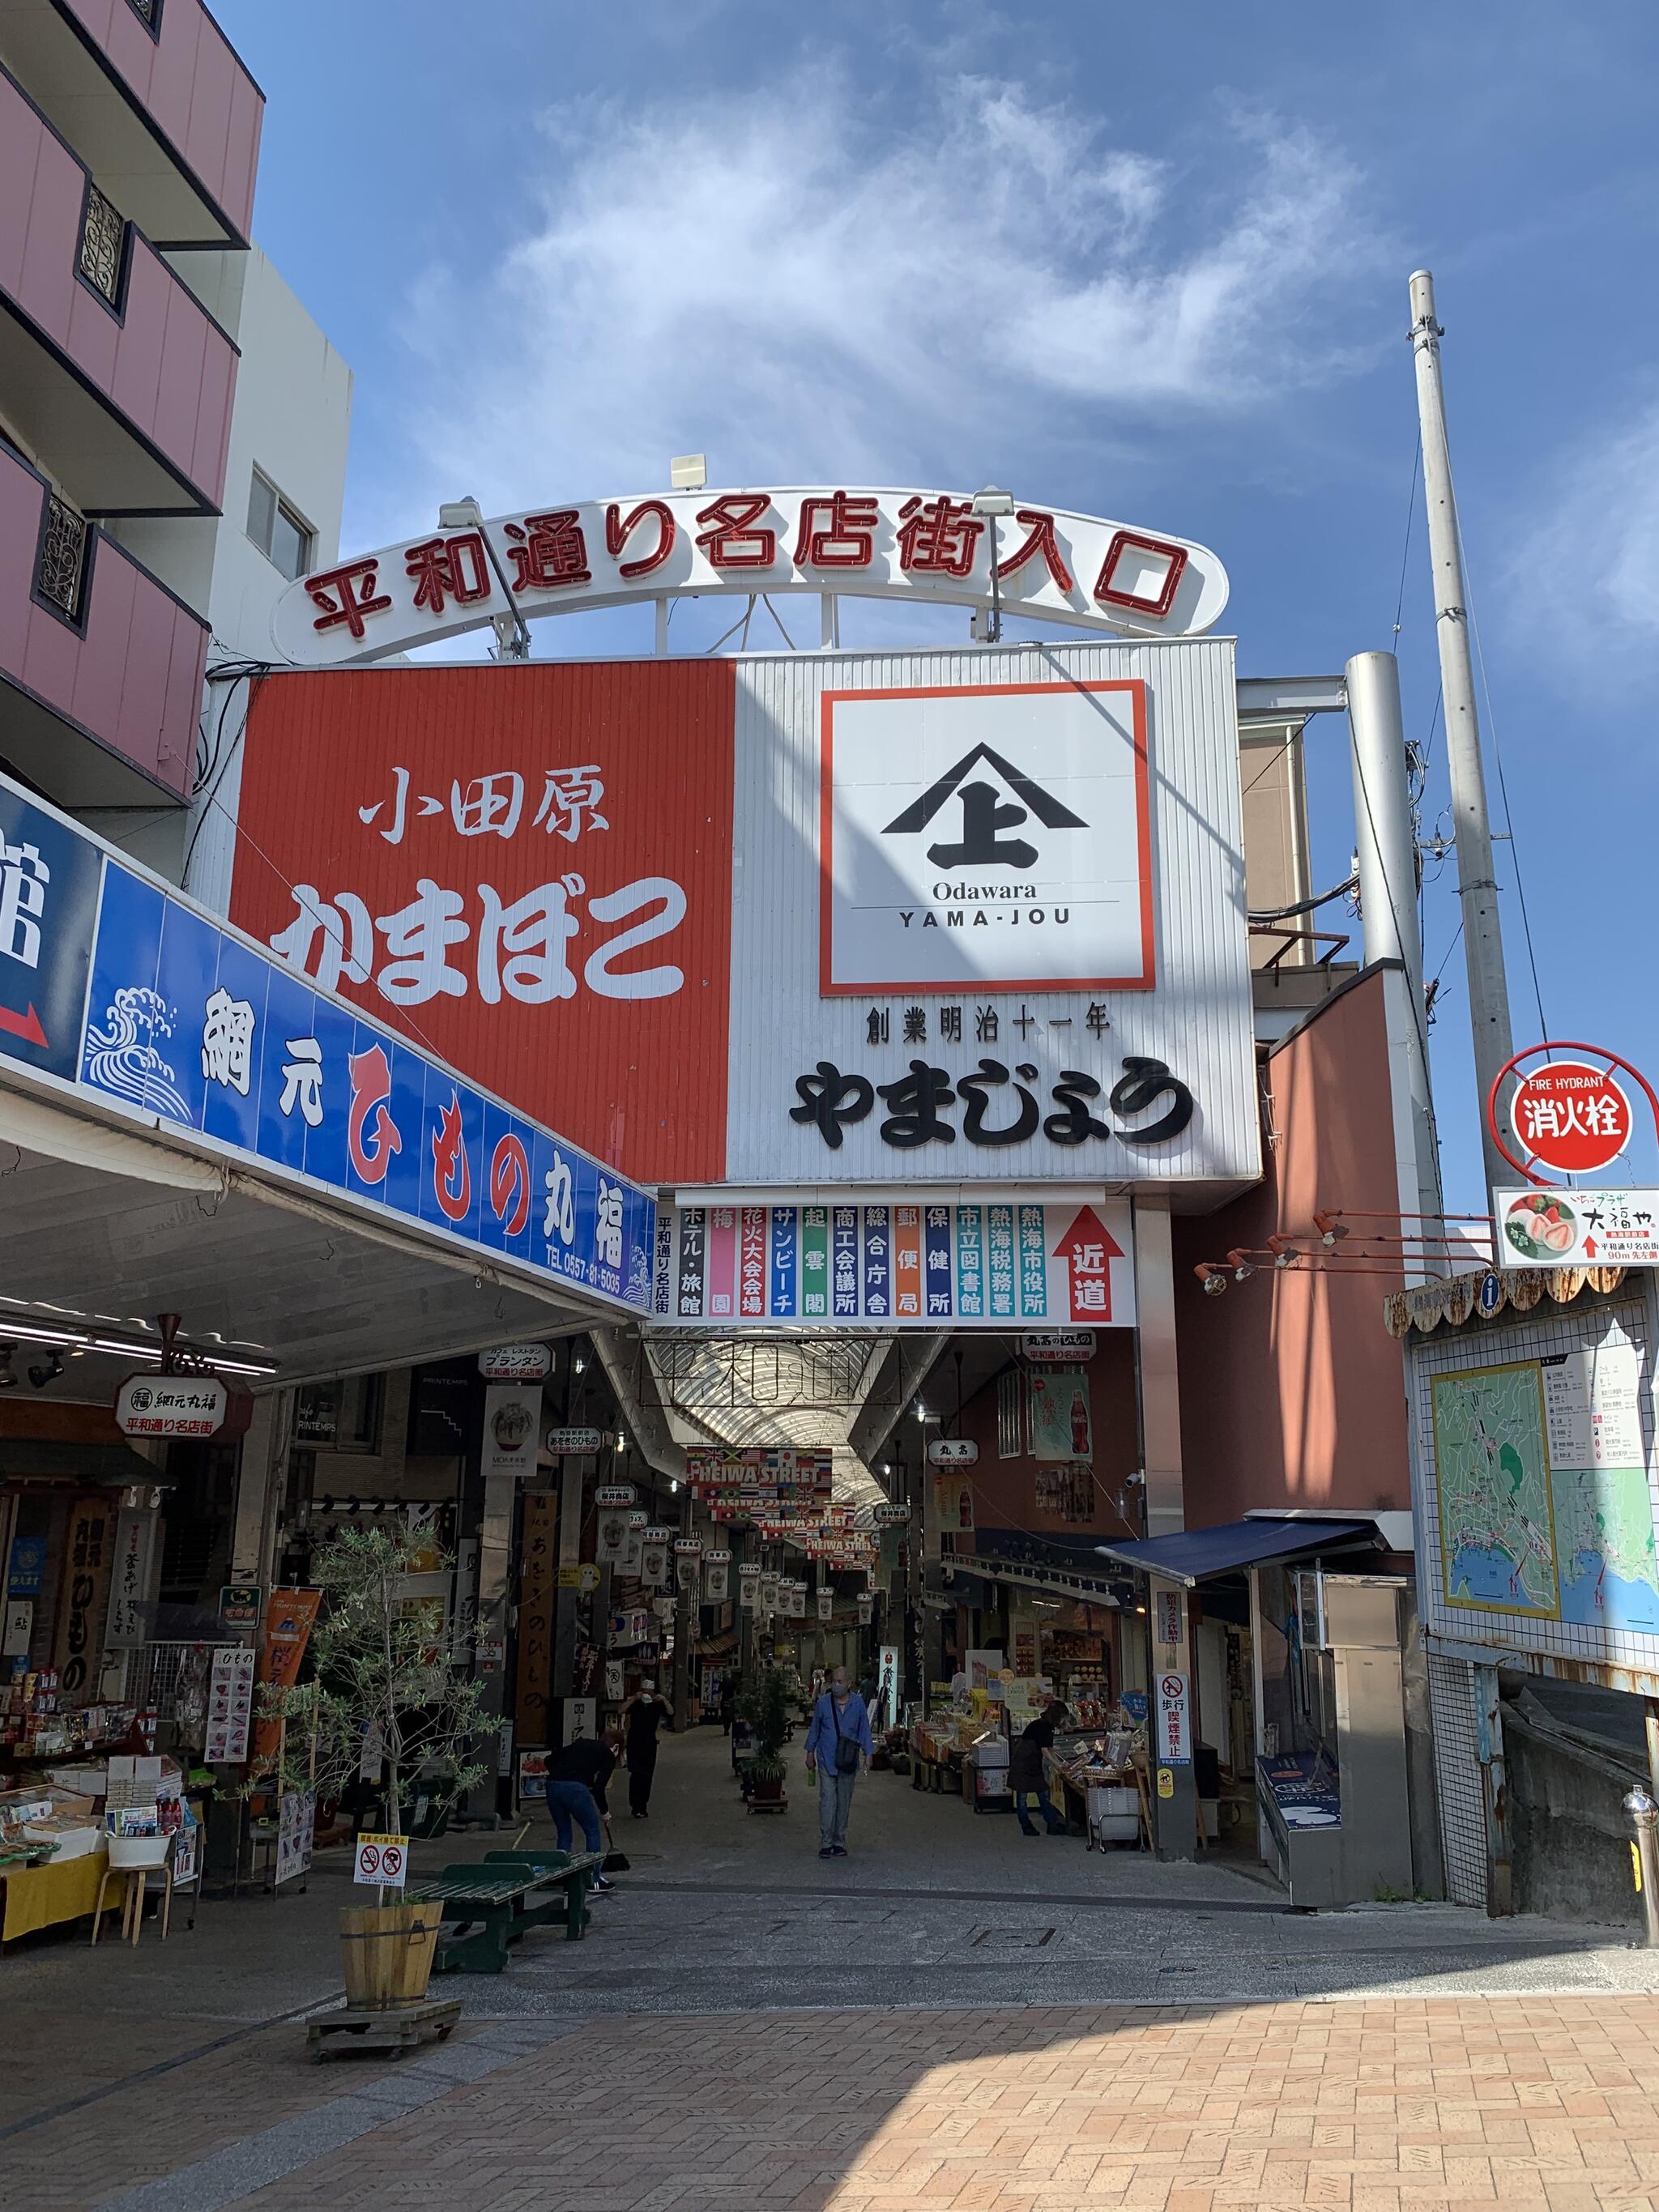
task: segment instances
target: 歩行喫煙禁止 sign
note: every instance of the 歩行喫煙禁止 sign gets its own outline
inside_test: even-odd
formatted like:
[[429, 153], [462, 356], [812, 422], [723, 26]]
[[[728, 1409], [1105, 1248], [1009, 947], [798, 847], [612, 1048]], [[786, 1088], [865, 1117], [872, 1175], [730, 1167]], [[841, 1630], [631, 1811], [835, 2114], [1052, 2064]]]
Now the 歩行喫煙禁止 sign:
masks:
[[1158, 1676], [1157, 1685], [1157, 1739], [1153, 1756], [1162, 1764], [1171, 1765], [1191, 1765], [1188, 1679], [1183, 1673], [1164, 1672]]

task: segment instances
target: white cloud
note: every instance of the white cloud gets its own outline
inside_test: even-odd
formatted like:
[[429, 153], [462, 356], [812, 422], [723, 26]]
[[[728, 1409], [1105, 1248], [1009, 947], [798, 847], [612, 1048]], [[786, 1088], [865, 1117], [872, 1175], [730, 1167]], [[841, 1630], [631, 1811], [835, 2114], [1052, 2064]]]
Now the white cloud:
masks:
[[1576, 672], [1617, 683], [1638, 662], [1650, 665], [1659, 651], [1659, 399], [1649, 402], [1570, 453], [1559, 466], [1551, 489], [1526, 533], [1509, 579], [1515, 616], [1535, 636], [1540, 629], [1571, 657]]
[[957, 77], [907, 130], [884, 129], [838, 70], [820, 67], [760, 94], [635, 108], [582, 103], [544, 118], [547, 183], [526, 234], [489, 264], [432, 270], [412, 301], [408, 334], [414, 349], [447, 364], [444, 402], [406, 426], [434, 487], [464, 483], [492, 504], [658, 483], [671, 452], [708, 449], [715, 481], [955, 480], [965, 455], [997, 471], [1085, 426], [1091, 441], [1123, 441], [1152, 419], [1166, 438], [1171, 410], [1236, 416], [1339, 366], [1310, 313], [1365, 256], [1350, 167], [1309, 132], [1245, 116], [1219, 118], [1200, 177], [1122, 143], [1069, 108], [1034, 106], [1018, 87]]

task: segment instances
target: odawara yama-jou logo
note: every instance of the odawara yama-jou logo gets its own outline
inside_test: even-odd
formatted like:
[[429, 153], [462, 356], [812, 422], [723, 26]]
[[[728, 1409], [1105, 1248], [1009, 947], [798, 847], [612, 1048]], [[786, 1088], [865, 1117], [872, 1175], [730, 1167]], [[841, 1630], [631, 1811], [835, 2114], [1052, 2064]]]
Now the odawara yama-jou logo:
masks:
[[[927, 857], [939, 871], [992, 869], [1012, 872], [986, 884], [940, 879], [931, 887], [934, 901], [954, 907], [989, 898], [1036, 897], [1036, 885], [1014, 879], [1034, 870], [1041, 857], [1039, 847], [1018, 832], [1030, 824], [1060, 833], [1088, 829], [1084, 819], [989, 745], [981, 742], [964, 753], [919, 797], [884, 826], [884, 836], [914, 836], [936, 828], [935, 838], [926, 848]], [[995, 773], [1009, 796], [1002, 796], [994, 784], [973, 772], [981, 765]], [[1052, 919], [1060, 925], [1069, 921], [1069, 912], [1057, 908]], [[945, 829], [955, 812], [957, 835], [952, 838]], [[923, 926], [938, 926], [936, 915], [926, 915]], [[959, 912], [950, 918], [961, 927]]]

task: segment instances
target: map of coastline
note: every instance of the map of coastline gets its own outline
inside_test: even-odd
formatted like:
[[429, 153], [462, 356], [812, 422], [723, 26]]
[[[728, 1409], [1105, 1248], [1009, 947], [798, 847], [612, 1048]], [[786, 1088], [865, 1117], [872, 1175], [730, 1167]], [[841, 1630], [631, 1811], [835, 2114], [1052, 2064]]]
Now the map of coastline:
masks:
[[1448, 1604], [1559, 1619], [1556, 1536], [1541, 1378], [1537, 1362], [1524, 1362], [1440, 1375], [1432, 1381], [1432, 1404], [1445, 1595]]
[[1561, 1618], [1576, 1625], [1632, 1634], [1659, 1636], [1659, 1567], [1648, 1477], [1643, 1468], [1559, 1470], [1553, 1477], [1555, 1530], [1559, 1557]]

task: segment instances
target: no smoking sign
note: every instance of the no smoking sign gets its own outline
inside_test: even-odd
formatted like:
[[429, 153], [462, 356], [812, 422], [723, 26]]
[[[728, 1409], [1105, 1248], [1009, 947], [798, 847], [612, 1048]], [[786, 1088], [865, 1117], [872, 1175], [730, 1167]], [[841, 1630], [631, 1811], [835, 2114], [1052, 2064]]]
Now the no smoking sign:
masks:
[[357, 1839], [355, 1878], [357, 1882], [375, 1887], [403, 1887], [405, 1881], [409, 1837], [403, 1834], [363, 1833]]

